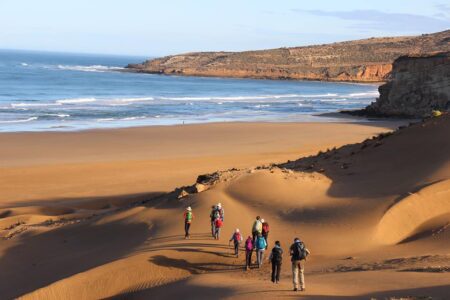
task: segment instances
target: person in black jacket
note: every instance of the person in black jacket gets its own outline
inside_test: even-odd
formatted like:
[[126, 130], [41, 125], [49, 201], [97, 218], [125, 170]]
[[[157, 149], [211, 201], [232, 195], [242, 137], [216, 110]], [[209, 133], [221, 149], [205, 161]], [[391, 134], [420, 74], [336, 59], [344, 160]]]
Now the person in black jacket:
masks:
[[272, 266], [272, 270], [271, 281], [278, 284], [280, 280], [280, 276], [282, 260], [283, 251], [281, 247], [280, 241], [276, 241], [275, 244], [274, 248], [273, 248], [269, 257], [270, 262], [271, 260]]
[[295, 238], [293, 243], [290, 248], [290, 251], [292, 266], [293, 279], [294, 291], [298, 291], [300, 286], [300, 291], [305, 291], [305, 286], [304, 271], [306, 258], [310, 253], [306, 246], [299, 238]]

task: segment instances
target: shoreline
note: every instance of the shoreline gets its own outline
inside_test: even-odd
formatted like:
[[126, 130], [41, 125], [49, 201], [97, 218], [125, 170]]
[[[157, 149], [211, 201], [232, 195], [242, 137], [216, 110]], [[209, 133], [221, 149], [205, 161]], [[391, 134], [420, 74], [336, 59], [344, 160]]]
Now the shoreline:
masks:
[[[230, 121], [210, 121], [186, 123], [182, 120], [178, 123], [162, 124], [151, 125], [147, 124], [142, 124], [123, 126], [99, 127], [72, 129], [67, 128], [71, 126], [59, 126], [52, 129], [38, 130], [6, 131], [0, 131], [0, 135], [4, 134], [37, 133], [61, 133], [94, 131], [113, 130], [117, 130], [133, 128], [162, 127], [160, 128], [169, 127], [202, 125], [215, 124], [285, 124], [301, 124], [322, 123], [341, 124], [339, 123], [350, 124], [363, 124], [377, 122], [403, 122], [411, 119], [403, 118], [391, 118], [373, 117], [348, 113], [347, 111], [337, 111], [335, 112], [319, 113], [314, 115], [310, 114], [306, 115], [299, 115], [294, 118], [288, 119], [284, 121], [279, 119], [267, 120], [250, 120], [246, 121], [242, 120]], [[317, 119], [315, 120], [308, 120], [308, 118]], [[303, 121], [296, 118], [303, 118]]]
[[162, 72], [143, 71], [139, 69], [130, 68], [128, 65], [123, 67], [119, 70], [115, 70], [114, 72], [132, 73], [141, 74], [148, 74], [155, 75], [172, 77], [176, 76], [183, 77], [209, 78], [230, 79], [264, 80], [279, 81], [319, 82], [322, 83], [338, 83], [349, 84], [372, 85], [380, 85], [385, 83], [388, 81], [368, 81], [348, 80], [326, 79], [300, 78], [285, 77], [255, 76], [241, 76], [235, 75], [224, 76], [200, 74], [194, 74], [176, 73], [170, 74]]

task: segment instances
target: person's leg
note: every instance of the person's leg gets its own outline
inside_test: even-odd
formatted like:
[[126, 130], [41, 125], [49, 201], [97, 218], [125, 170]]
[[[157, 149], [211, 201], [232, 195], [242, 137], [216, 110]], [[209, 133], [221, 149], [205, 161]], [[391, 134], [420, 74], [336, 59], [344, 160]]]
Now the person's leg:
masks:
[[262, 250], [258, 249], [256, 250], [257, 262], [258, 267], [260, 267], [261, 255], [261, 251]]
[[299, 262], [300, 274], [300, 287], [303, 291], [305, 289], [305, 285], [304, 272], [305, 263], [306, 262], [303, 261]]
[[188, 234], [188, 224], [189, 223], [185, 222], [185, 229], [184, 227], [185, 231], [185, 238], [187, 238]]
[[292, 270], [293, 280], [293, 284], [294, 290], [298, 289], [298, 261], [293, 261], [292, 264]]
[[276, 265], [276, 282], [279, 282], [280, 280], [281, 266], [281, 262], [278, 262]]
[[213, 237], [215, 237], [215, 228], [214, 221], [211, 221], [211, 232]]
[[277, 264], [274, 262], [272, 262], [272, 268], [271, 281], [274, 282], [275, 282], [276, 278], [276, 270]]
[[266, 251], [268, 247], [268, 233], [264, 233], [264, 235], [263, 236], [266, 242], [266, 249], [265, 247]]
[[260, 263], [260, 267], [263, 263], [264, 257], [264, 254], [265, 250], [263, 249], [261, 249], [261, 254]]
[[251, 251], [246, 250], [245, 253], [245, 265], [246, 269], [248, 269], [250, 265], [249, 260], [250, 253], [249, 252]]
[[239, 250], [239, 243], [235, 241], [234, 244], [235, 255], [238, 256], [239, 252], [238, 254]]

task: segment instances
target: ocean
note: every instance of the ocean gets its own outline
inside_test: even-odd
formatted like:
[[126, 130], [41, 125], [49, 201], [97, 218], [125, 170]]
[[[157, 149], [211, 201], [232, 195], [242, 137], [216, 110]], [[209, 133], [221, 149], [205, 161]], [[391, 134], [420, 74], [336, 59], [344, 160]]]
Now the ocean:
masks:
[[140, 63], [147, 58], [136, 57], [54, 53], [0, 50], [0, 132], [35, 131], [69, 131], [100, 128], [117, 128], [121, 127], [239, 121], [334, 121], [330, 118], [316, 117], [320, 114], [342, 110], [363, 108], [378, 96], [377, 85], [304, 81], [283, 81], [171, 76], [123, 72], [123, 67], [129, 63]]

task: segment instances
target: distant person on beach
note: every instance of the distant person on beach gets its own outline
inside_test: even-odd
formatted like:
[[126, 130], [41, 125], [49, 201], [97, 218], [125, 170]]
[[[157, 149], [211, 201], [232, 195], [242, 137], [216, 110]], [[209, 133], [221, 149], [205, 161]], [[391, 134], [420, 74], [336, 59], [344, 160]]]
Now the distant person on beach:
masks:
[[240, 233], [240, 230], [237, 228], [230, 239], [229, 242], [229, 244], [232, 240], [234, 245], [234, 250], [236, 257], [238, 257], [239, 251], [239, 247], [243, 239]]
[[258, 234], [255, 245], [256, 247], [256, 252], [258, 268], [260, 268], [262, 265], [264, 257], [264, 253], [267, 245], [265, 240], [264, 237], [263, 238], [261, 234]]
[[223, 224], [223, 222], [221, 218], [219, 217], [215, 219], [214, 223], [215, 231], [214, 238], [217, 240], [219, 240], [220, 236], [220, 230]]
[[[270, 229], [269, 226], [268, 222], [267, 222], [263, 219], [261, 219], [262, 227], [262, 235], [266, 241], [266, 243], [268, 246], [268, 237]], [[267, 249], [267, 247], [266, 246], [266, 251]]]
[[254, 248], [254, 244], [253, 240], [251, 236], [248, 236], [248, 237], [245, 242], [246, 263], [246, 270], [249, 270], [251, 266], [252, 253], [253, 253]]
[[299, 287], [301, 291], [305, 291], [305, 285], [304, 272], [305, 262], [307, 257], [310, 253], [306, 246], [299, 238], [295, 238], [293, 243], [290, 248], [290, 252], [292, 264], [293, 282], [294, 287], [294, 291], [297, 291]]
[[278, 284], [280, 280], [280, 276], [282, 260], [283, 251], [281, 247], [280, 241], [276, 241], [275, 244], [274, 248], [273, 248], [269, 257], [269, 260], [272, 264], [272, 268], [271, 281]]
[[262, 224], [260, 216], [257, 216], [255, 221], [254, 222], [252, 226], [252, 234], [253, 242], [256, 243], [256, 239], [259, 234], [262, 234]]
[[216, 213], [217, 209], [216, 211], [216, 207], [214, 204], [211, 208], [210, 218], [211, 226], [211, 231], [212, 237], [215, 237], [215, 225]]
[[192, 209], [189, 205], [189, 207], [187, 207], [184, 213], [183, 218], [184, 216], [185, 228], [185, 239], [191, 238], [189, 232], [192, 221], [194, 217], [193, 212], [192, 214]]

